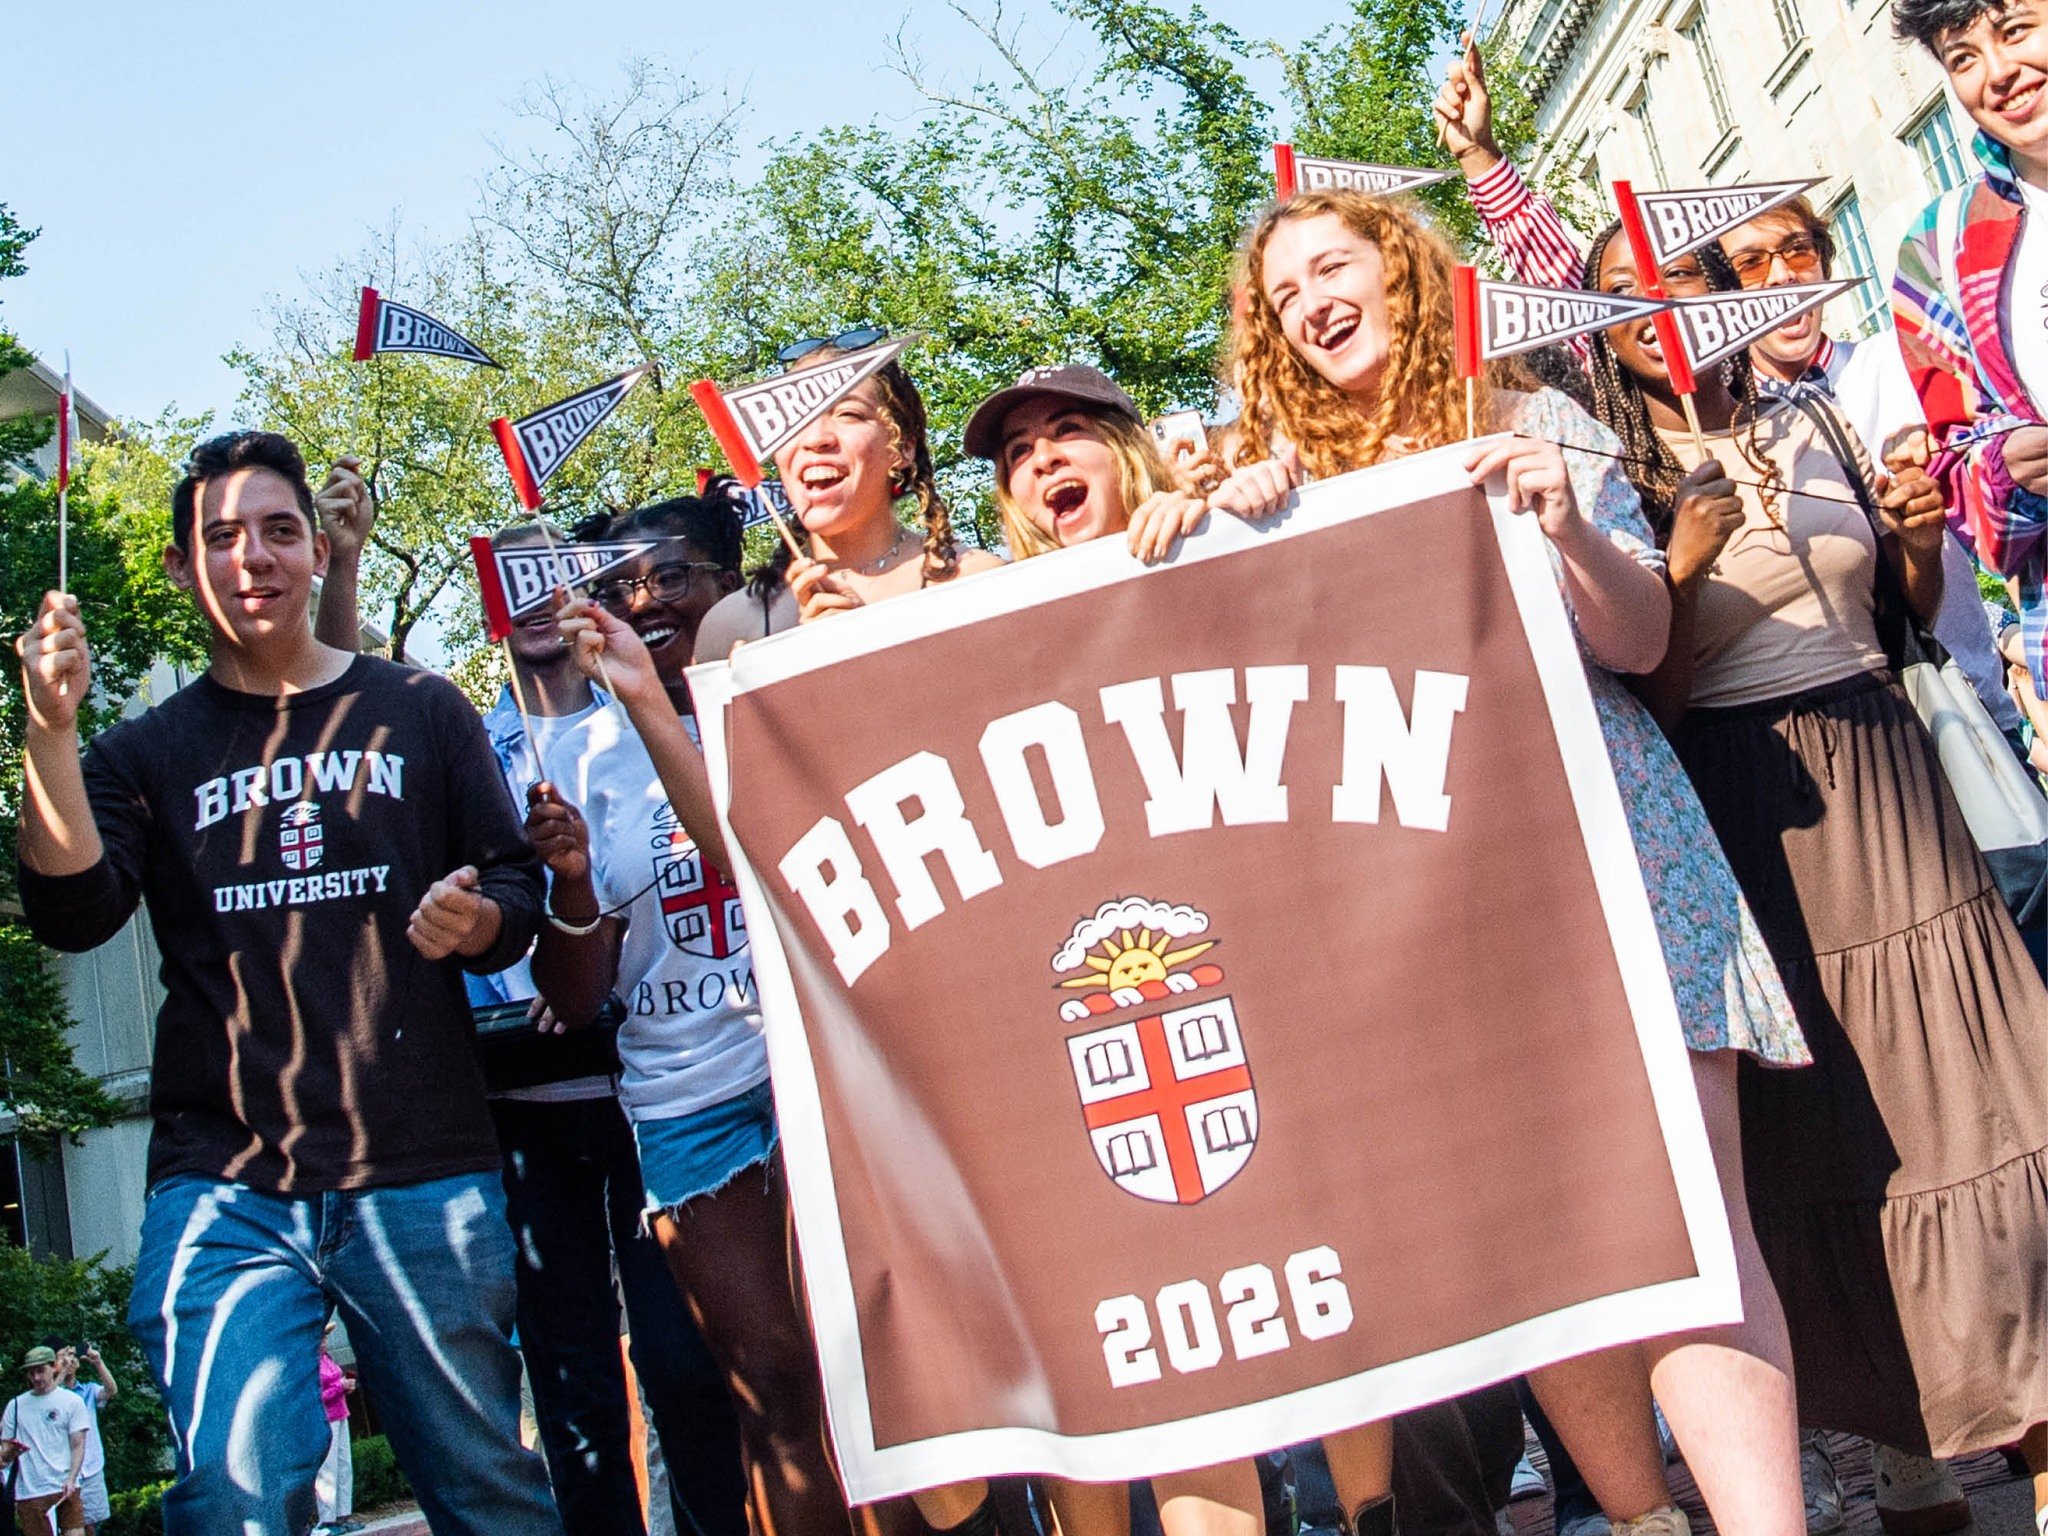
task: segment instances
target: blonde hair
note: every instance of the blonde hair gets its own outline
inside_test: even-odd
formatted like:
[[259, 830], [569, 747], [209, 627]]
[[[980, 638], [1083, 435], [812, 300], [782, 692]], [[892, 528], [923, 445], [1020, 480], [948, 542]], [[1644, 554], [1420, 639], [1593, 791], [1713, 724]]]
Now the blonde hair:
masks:
[[[1126, 517], [1151, 495], [1178, 488], [1179, 481], [1160, 454], [1148, 427], [1118, 412], [1092, 409], [1077, 402], [1071, 408], [1093, 424], [1116, 461]], [[994, 496], [1003, 532], [1014, 561], [1050, 553], [1062, 547], [1042, 532], [1018, 506], [1008, 487], [1008, 476], [1001, 461], [1001, 437], [999, 433], [994, 479]]]
[[[1409, 204], [1349, 191], [1314, 191], [1269, 207], [1252, 226], [1241, 249], [1243, 288], [1231, 337], [1230, 370], [1241, 397], [1239, 465], [1271, 456], [1276, 438], [1292, 443], [1310, 475], [1324, 477], [1377, 463], [1395, 436], [1427, 449], [1465, 437], [1465, 391], [1455, 367], [1453, 287], [1456, 256], [1447, 242]], [[1263, 258], [1267, 242], [1282, 222], [1334, 214], [1354, 235], [1376, 247], [1382, 262], [1389, 345], [1375, 400], [1368, 407], [1323, 377], [1289, 343], [1263, 283]], [[1477, 382], [1477, 418], [1482, 424], [1491, 420], [1496, 390], [1526, 381], [1519, 367], [1495, 365]]]

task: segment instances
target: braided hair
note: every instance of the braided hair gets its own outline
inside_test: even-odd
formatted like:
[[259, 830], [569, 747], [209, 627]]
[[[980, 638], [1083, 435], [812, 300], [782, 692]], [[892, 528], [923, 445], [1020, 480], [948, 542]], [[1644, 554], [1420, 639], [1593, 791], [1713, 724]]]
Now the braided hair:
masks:
[[[1593, 414], [1621, 438], [1628, 475], [1640, 496], [1644, 514], [1660, 547], [1668, 542], [1676, 513], [1677, 489], [1687, 470], [1651, 420], [1647, 397], [1640, 382], [1623, 367], [1602, 330], [1591, 333], [1588, 371], [1593, 393]], [[1753, 366], [1746, 349], [1721, 364], [1729, 390], [1738, 402], [1734, 420], [1737, 450], [1760, 478], [1767, 513], [1784, 487], [1782, 472], [1757, 443], [1762, 407]], [[1712, 291], [1739, 290], [1740, 282], [1718, 245], [1710, 243], [1696, 253]], [[1585, 260], [1581, 287], [1598, 290], [1601, 260], [1622, 227], [1618, 222], [1609, 225], [1591, 241]]]
[[[896, 498], [915, 496], [922, 533], [925, 580], [942, 580], [953, 574], [958, 562], [958, 549], [949, 511], [937, 485], [924, 400], [899, 360], [893, 360], [857, 387], [872, 387], [874, 402], [890, 434], [892, 449], [909, 463], [891, 473], [890, 492]], [[787, 545], [778, 540], [771, 557], [748, 576], [749, 589], [764, 600], [781, 582], [792, 558]], [[828, 345], [815, 349], [790, 366], [790, 372], [807, 368], [845, 356], [848, 349]], [[793, 531], [809, 554], [809, 538], [799, 519]]]

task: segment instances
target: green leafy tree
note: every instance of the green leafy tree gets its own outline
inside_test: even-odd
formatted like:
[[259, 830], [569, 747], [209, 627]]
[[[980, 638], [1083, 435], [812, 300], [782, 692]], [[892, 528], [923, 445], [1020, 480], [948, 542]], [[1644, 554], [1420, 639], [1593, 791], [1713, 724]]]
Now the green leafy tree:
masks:
[[[116, 719], [159, 661], [194, 661], [202, 654], [197, 617], [163, 577], [159, 556], [167, 532], [168, 462], [146, 443], [119, 441], [85, 450], [69, 496], [69, 575], [93, 644], [95, 690], [80, 715], [85, 736]], [[72, 1022], [47, 957], [18, 923], [0, 919], [0, 1105], [25, 1133], [73, 1133], [113, 1121], [116, 1106], [73, 1060], [65, 1035]], [[0, 466], [15, 465], [12, 478], [0, 480], [0, 631], [11, 637], [29, 626], [56, 577], [59, 512], [56, 488], [21, 473], [27, 455], [48, 439], [53, 422], [42, 418], [0, 424]], [[20, 809], [26, 717], [24, 694], [12, 678], [0, 694], [0, 845], [11, 851]], [[22, 251], [33, 236], [0, 207], [0, 279], [24, 272]], [[12, 337], [0, 332], [0, 375], [26, 365], [33, 359]], [[13, 860], [0, 857], [0, 899], [13, 896]]]
[[1066, 0], [1060, 10], [1097, 43], [1094, 67], [1076, 77], [1057, 76], [1035, 61], [1036, 45], [1021, 27], [955, 7], [986, 45], [991, 71], [965, 84], [939, 77], [899, 38], [895, 66], [926, 106], [922, 120], [909, 131], [874, 125], [836, 129], [782, 147], [746, 201], [733, 235], [708, 254], [702, 293], [707, 352], [728, 359], [743, 378], [768, 370], [778, 344], [866, 320], [923, 337], [910, 362], [932, 412], [937, 456], [954, 501], [983, 543], [995, 537], [983, 465], [961, 462], [956, 433], [974, 401], [1029, 366], [1057, 361], [1094, 361], [1118, 379], [1147, 411], [1214, 402], [1214, 369], [1238, 232], [1271, 186], [1262, 168], [1269, 116], [1242, 73], [1249, 45], [1196, 8], [1185, 14], [1138, 0]]
[[[134, 1488], [162, 1478], [169, 1451], [166, 1415], [153, 1387], [142, 1351], [124, 1324], [133, 1277], [131, 1268], [107, 1266], [99, 1256], [77, 1261], [40, 1258], [19, 1247], [0, 1245], [0, 1371], [10, 1383], [9, 1398], [22, 1389], [18, 1366], [22, 1355], [48, 1335], [97, 1346], [117, 1384], [118, 1394], [101, 1412], [100, 1427], [107, 1458], [107, 1481], [110, 1489]], [[81, 1380], [96, 1379], [89, 1364], [81, 1364]]]
[[[19, 418], [0, 422], [0, 470], [23, 464], [29, 455], [48, 441], [54, 424], [47, 418]], [[41, 231], [22, 227], [7, 205], [0, 203], [0, 281], [23, 275], [27, 269], [22, 254]], [[0, 376], [28, 366], [35, 359], [4, 327], [0, 327]]]
[[[1450, 164], [1436, 141], [1432, 105], [1448, 61], [1461, 45], [1467, 7], [1456, 0], [1352, 0], [1348, 15], [1294, 49], [1275, 47], [1283, 65], [1296, 147], [1303, 153], [1375, 163], [1424, 167]], [[1506, 156], [1527, 168], [1537, 140], [1535, 109], [1513, 50], [1483, 49], [1497, 144]], [[1487, 238], [1458, 177], [1421, 193], [1442, 228], [1465, 250], [1484, 253]], [[1543, 188], [1569, 217], [1579, 212], [1580, 190], [1566, 180]]]

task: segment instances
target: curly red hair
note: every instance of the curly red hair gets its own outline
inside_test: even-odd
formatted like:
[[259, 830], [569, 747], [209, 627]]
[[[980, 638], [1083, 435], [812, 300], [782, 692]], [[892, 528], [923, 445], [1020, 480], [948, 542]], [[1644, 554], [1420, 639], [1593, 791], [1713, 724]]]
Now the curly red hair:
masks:
[[[1375, 463], [1390, 455], [1390, 441], [1400, 438], [1402, 450], [1440, 446], [1466, 436], [1466, 392], [1455, 368], [1453, 291], [1456, 256], [1448, 243], [1408, 203], [1335, 190], [1309, 192], [1270, 206], [1252, 226], [1240, 251], [1243, 280], [1231, 337], [1230, 372], [1241, 399], [1243, 436], [1235, 457], [1242, 464], [1270, 457], [1277, 438], [1293, 444], [1307, 472], [1321, 478]], [[1390, 344], [1376, 399], [1367, 406], [1324, 378], [1289, 344], [1264, 286], [1263, 261], [1267, 242], [1282, 223], [1326, 214], [1336, 215], [1353, 234], [1377, 247], [1382, 263]], [[1524, 380], [1520, 369], [1495, 365], [1477, 383], [1477, 415], [1481, 424], [1491, 420], [1495, 390]]]

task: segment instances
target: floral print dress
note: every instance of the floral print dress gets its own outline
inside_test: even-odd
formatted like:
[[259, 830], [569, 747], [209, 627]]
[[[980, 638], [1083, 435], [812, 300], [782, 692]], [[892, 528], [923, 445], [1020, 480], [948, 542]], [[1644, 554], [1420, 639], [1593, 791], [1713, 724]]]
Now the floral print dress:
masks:
[[[1802, 1066], [1812, 1060], [1773, 960], [1688, 778], [1658, 725], [1618, 678], [1584, 654], [1590, 689], [1637, 852], [1687, 1044], [1694, 1051], [1740, 1049], [1771, 1065]], [[1504, 429], [1560, 444], [1579, 508], [1608, 539], [1643, 564], [1661, 571], [1664, 564], [1618, 456], [1622, 446], [1615, 434], [1557, 391], [1548, 389], [1531, 394], [1502, 393], [1499, 413]], [[1547, 545], [1562, 589], [1562, 569], [1554, 547]]]

